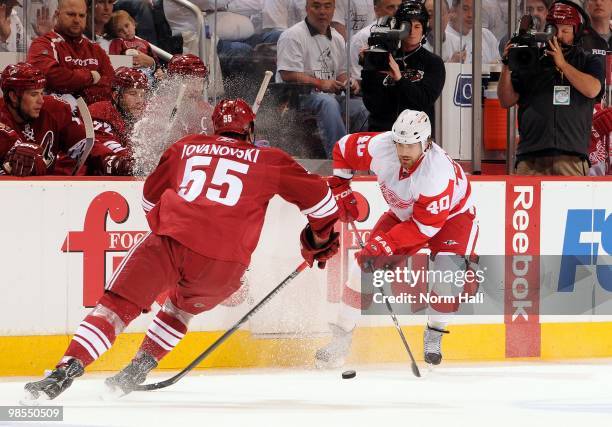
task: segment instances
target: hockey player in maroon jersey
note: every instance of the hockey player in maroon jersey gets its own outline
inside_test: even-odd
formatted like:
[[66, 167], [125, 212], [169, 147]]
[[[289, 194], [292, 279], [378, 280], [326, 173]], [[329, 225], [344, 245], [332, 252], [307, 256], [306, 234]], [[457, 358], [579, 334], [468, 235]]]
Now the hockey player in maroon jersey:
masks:
[[[352, 176], [357, 169], [375, 172], [383, 196], [390, 209], [377, 222], [362, 250], [355, 254], [356, 262], [363, 271], [384, 268], [390, 256], [411, 256], [427, 244], [432, 253], [433, 269], [448, 272], [463, 272], [473, 258], [478, 229], [470, 184], [460, 166], [450, 158], [446, 152], [432, 141], [430, 120], [422, 111], [404, 110], [393, 125], [392, 131], [380, 133], [359, 133], [345, 136], [334, 146], [333, 157], [334, 176], [328, 180], [338, 204], [340, 220], [347, 222], [354, 221], [358, 217], [356, 201], [350, 186]], [[352, 334], [364, 300], [360, 291], [358, 274], [351, 274], [343, 290], [341, 309], [337, 321], [329, 325], [333, 334], [332, 342], [316, 352], [315, 363], [320, 367], [336, 367], [342, 365], [350, 349]], [[442, 361], [441, 338], [449, 319], [449, 314], [430, 314], [424, 336], [424, 358], [427, 363], [438, 364]], [[428, 283], [433, 290], [444, 284]]]
[[175, 122], [175, 128], [180, 135], [185, 135], [198, 133], [203, 134], [210, 134], [212, 129], [212, 124], [211, 120], [213, 108], [204, 97], [204, 90], [208, 83], [209, 70], [199, 57], [192, 54], [180, 54], [172, 57], [168, 64], [168, 80], [179, 79], [187, 85], [182, 106]]
[[110, 100], [112, 83], [114, 72], [108, 56], [100, 46], [86, 38], [83, 34], [85, 28], [87, 12], [85, 0], [59, 0], [57, 9], [54, 16], [56, 23], [54, 30], [33, 40], [28, 53], [28, 62], [40, 69], [44, 74], [47, 80], [47, 91], [60, 95], [67, 95], [66, 100], [75, 106], [74, 101], [81, 95], [88, 105], [101, 100]]
[[143, 311], [149, 310], [156, 297], [164, 290], [169, 289], [171, 294], [148, 328], [145, 338], [131, 364], [105, 382], [109, 387], [129, 393], [185, 335], [190, 319], [195, 315], [213, 308], [239, 289], [241, 277], [258, 242], [269, 200], [276, 194], [299, 207], [309, 221], [300, 236], [303, 258], [312, 266], [316, 261], [321, 269], [339, 249], [338, 233], [333, 231], [338, 209], [330, 189], [321, 177], [309, 173], [284, 152], [274, 148], [261, 148], [253, 145], [255, 115], [243, 100], [221, 100], [213, 112], [214, 135], [191, 135], [179, 140], [165, 151], [158, 166], [146, 180], [143, 191], [143, 205], [151, 231], [131, 249], [107, 285], [105, 293], [94, 309], [80, 324], [62, 359], [50, 375], [39, 381], [26, 384], [25, 389], [32, 398], [54, 398], [69, 387], [75, 378], [84, 374], [84, 368], [108, 350], [119, 333]]
[[129, 137], [130, 131], [133, 125], [140, 117], [144, 109], [145, 101], [145, 94], [148, 87], [147, 77], [139, 70], [126, 67], [119, 67], [115, 72], [115, 77], [113, 83], [112, 101], [100, 101], [89, 106], [94, 126], [96, 141], [91, 153], [92, 159], [89, 166], [89, 174], [98, 175], [109, 175], [120, 176], [131, 175], [134, 162]]
[[45, 78], [42, 72], [30, 64], [24, 62], [9, 65], [4, 69], [0, 78], [0, 87], [3, 93], [3, 98], [0, 103], [0, 174], [19, 176], [48, 175], [58, 172], [55, 167], [55, 160], [58, 154], [64, 153], [69, 159], [70, 165], [74, 164], [74, 159], [79, 156], [85, 140], [85, 129], [80, 119], [72, 116], [71, 107], [67, 103], [54, 97], [43, 95], [45, 84]]

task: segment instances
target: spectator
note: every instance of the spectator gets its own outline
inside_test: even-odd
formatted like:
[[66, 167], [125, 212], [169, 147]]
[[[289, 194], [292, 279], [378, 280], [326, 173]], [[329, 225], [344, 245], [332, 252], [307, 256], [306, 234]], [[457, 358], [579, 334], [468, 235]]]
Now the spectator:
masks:
[[[539, 32], [543, 32], [545, 28], [547, 12], [553, 0], [521, 0], [519, 4], [519, 17], [523, 15], [523, 10], [527, 14], [533, 17], [536, 25], [536, 30]], [[509, 39], [506, 33], [501, 39], [499, 45], [499, 50], [501, 56]]]
[[350, 24], [352, 36], [359, 31], [375, 19], [375, 13], [372, 0], [351, 0], [351, 6], [349, 14], [349, 21], [347, 21], [347, 11], [349, 4], [349, 0], [336, 0], [336, 6], [331, 26], [339, 32], [346, 41], [347, 39], [347, 28]]
[[57, 8], [57, 0], [40, 0], [37, 2], [28, 1], [27, 6], [27, 17], [23, 20], [30, 26], [33, 31], [29, 31], [29, 36], [27, 42], [29, 47], [34, 39], [37, 37], [42, 36], [53, 30], [54, 25], [53, 21], [55, 12]]
[[[344, 97], [338, 96], [345, 87], [348, 77], [344, 41], [341, 35], [330, 26], [335, 7], [335, 0], [308, 0], [306, 8], [307, 14], [305, 20], [284, 31], [278, 42], [277, 59], [277, 81], [308, 84], [313, 86], [314, 91], [301, 99], [301, 108], [312, 111], [316, 116], [326, 155], [330, 158], [335, 142], [348, 132], [343, 119]], [[367, 120], [367, 112], [361, 100], [353, 98], [349, 102], [349, 112], [351, 124], [355, 125], [357, 129], [361, 129]]]
[[508, 33], [508, 0], [482, 0], [481, 22], [483, 27], [491, 31], [496, 38], [498, 40]]
[[606, 55], [607, 51], [612, 50], [612, 34], [610, 22], [612, 18], [612, 0], [585, 0], [585, 7], [590, 19], [590, 25], [586, 30], [586, 34], [583, 35], [582, 44], [584, 49], [595, 54]]
[[161, 0], [150, 0], [146, 1], [140, 0], [117, 0], [114, 4], [113, 11], [123, 10], [130, 14], [136, 20], [136, 35], [141, 38], [146, 40], [152, 44], [159, 45], [158, 37], [154, 15], [154, 10], [158, 3], [161, 3]]
[[113, 84], [112, 101], [100, 101], [89, 106], [94, 125], [96, 142], [91, 154], [92, 159], [89, 171], [89, 175], [110, 175], [121, 176], [132, 175], [134, 162], [129, 136], [133, 125], [143, 113], [145, 93], [148, 87], [147, 77], [139, 70], [126, 67], [119, 67], [115, 72], [115, 77]]
[[305, 19], [306, 15], [306, 0], [263, 0], [262, 25], [264, 30], [285, 30]]
[[[224, 76], [232, 74], [240, 70], [245, 71], [245, 64], [253, 63], [254, 49], [258, 44], [269, 43], [276, 44], [282, 31], [274, 29], [265, 31], [261, 29], [261, 19], [258, 18], [258, 22], [250, 22], [248, 18], [261, 17], [263, 0], [232, 0], [228, 5], [228, 12], [217, 12], [217, 35], [220, 39], [217, 45], [217, 51]], [[234, 32], [236, 27], [245, 27], [238, 34]], [[209, 22], [213, 21], [215, 17], [210, 17]]]
[[107, 25], [109, 35], [113, 38], [109, 47], [109, 54], [122, 55], [132, 55], [133, 67], [138, 69], [144, 73], [151, 86], [155, 78], [162, 78], [163, 76], [161, 69], [157, 69], [159, 62], [157, 55], [153, 52], [149, 43], [145, 40], [136, 36], [136, 22], [126, 11], [120, 10], [113, 13], [110, 20]]
[[[3, 98], [0, 102], [0, 174], [19, 176], [35, 176], [55, 174], [69, 174], [66, 169], [57, 168], [55, 162], [57, 156], [62, 153], [77, 158], [86, 134], [81, 121], [73, 119], [70, 106], [61, 100], [43, 94], [45, 78], [42, 72], [29, 64], [21, 62], [6, 66], [0, 78], [0, 87], [3, 93]], [[70, 159], [70, 166], [74, 165], [74, 160]]]
[[[191, 10], [171, 0], [163, 0], [163, 8], [168, 24], [169, 24], [173, 34], [181, 34], [183, 39], [183, 53], [189, 53], [198, 54], [198, 40], [200, 32], [203, 29], [198, 28], [198, 23], [196, 18]], [[192, 0], [191, 2], [209, 15], [218, 11], [226, 11], [230, 0]]]
[[[453, 58], [459, 59], [459, 62], [468, 63], [472, 63], [472, 42], [473, 14], [473, 0], [452, 0], [451, 13], [449, 23], [446, 29], [447, 32], [460, 38], [461, 44], [461, 51], [453, 53]], [[498, 63], [500, 59], [498, 48], [498, 42], [492, 32], [485, 28], [482, 28], [482, 62], [485, 64]]]
[[[462, 56], [460, 38], [455, 35], [445, 31], [447, 27], [449, 19], [449, 8], [447, 0], [440, 1], [441, 7], [441, 25], [443, 38], [441, 56], [444, 62], [461, 62]], [[429, 16], [428, 26], [430, 31], [427, 36], [425, 48], [431, 52], [434, 50], [434, 35], [433, 31], [434, 19], [434, 0], [425, 0], [425, 7]]]
[[429, 30], [428, 26], [429, 16], [423, 4], [418, 0], [404, 0], [395, 15], [398, 25], [403, 22], [411, 22], [411, 33], [401, 41], [401, 49], [393, 55], [389, 55], [390, 70], [383, 73], [379, 71], [362, 71], [362, 89], [364, 102], [370, 113], [369, 124], [369, 131], [389, 131], [398, 116], [404, 109], [411, 109], [425, 112], [434, 123], [434, 104], [442, 92], [445, 80], [445, 67], [441, 58], [423, 48], [423, 44]]
[[587, 158], [595, 100], [603, 86], [604, 73], [602, 57], [585, 52], [579, 45], [579, 39], [583, 29], [583, 23], [578, 6], [554, 1], [545, 21], [556, 26], [558, 35], [549, 42], [548, 56], [541, 60], [538, 68], [522, 72], [511, 70], [506, 66], [509, 44], [505, 48], [503, 65], [498, 88], [498, 96], [502, 107], [507, 108], [518, 104], [518, 121], [520, 137], [517, 152], [516, 173], [522, 175], [587, 175], [589, 167]]
[[[361, 50], [368, 47], [368, 39], [370, 35], [372, 25], [376, 25], [376, 20], [375, 20], [357, 32], [351, 39], [351, 49], [350, 53], [351, 57], [351, 62], [350, 67], [351, 77], [357, 81], [361, 81], [361, 75], [362, 67], [359, 63], [359, 57]], [[402, 0], [374, 0], [374, 11], [376, 19], [386, 16], [394, 16]]]
[[25, 34], [22, 22], [14, 6], [21, 6], [18, 0], [0, 0], [0, 52], [25, 52], [24, 42]]
[[85, 21], [87, 15], [85, 0], [59, 0], [55, 16], [57, 21], [55, 30], [35, 39], [28, 53], [28, 61], [44, 72], [47, 82], [47, 91], [61, 95], [74, 107], [76, 97], [82, 96], [88, 104], [102, 100], [109, 100], [114, 72], [108, 56], [101, 47], [84, 37]]
[[108, 34], [107, 25], [111, 18], [113, 11], [113, 7], [115, 0], [94, 0], [94, 15], [93, 17], [94, 27], [92, 31], [91, 25], [92, 20], [90, 15], [91, 11], [91, 0], [87, 0], [87, 11], [88, 15], [86, 25], [85, 35], [96, 43], [108, 54], [111, 38]]

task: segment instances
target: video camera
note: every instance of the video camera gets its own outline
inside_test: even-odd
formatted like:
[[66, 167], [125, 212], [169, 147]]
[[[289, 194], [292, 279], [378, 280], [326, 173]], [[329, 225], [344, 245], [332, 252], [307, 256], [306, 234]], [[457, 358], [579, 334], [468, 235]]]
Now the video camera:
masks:
[[393, 16], [387, 16], [379, 19], [376, 24], [372, 26], [370, 35], [368, 39], [368, 48], [365, 50], [362, 64], [365, 71], [382, 71], [389, 70], [389, 54], [396, 56], [396, 54], [401, 48], [401, 41], [411, 33], [411, 21], [403, 21], [398, 24], [397, 19]]
[[537, 32], [538, 19], [530, 15], [525, 15], [521, 17], [518, 34], [517, 32], [510, 41], [514, 46], [508, 50], [508, 65], [511, 71], [526, 72], [532, 73], [543, 67], [545, 68], [552, 67], [553, 61], [544, 54], [547, 49], [547, 43], [555, 36], [557, 31], [555, 25], [547, 24], [544, 32]]

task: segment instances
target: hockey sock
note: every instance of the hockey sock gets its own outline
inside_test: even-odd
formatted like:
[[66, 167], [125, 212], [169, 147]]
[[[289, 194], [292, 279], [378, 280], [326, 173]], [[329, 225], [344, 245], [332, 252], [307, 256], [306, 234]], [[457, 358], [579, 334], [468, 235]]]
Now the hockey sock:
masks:
[[343, 287], [342, 296], [337, 319], [334, 323], [346, 331], [351, 331], [355, 326], [361, 314], [361, 310], [367, 310], [372, 303], [372, 294], [365, 294], [361, 292], [361, 277], [362, 273], [357, 263], [354, 262], [350, 264], [348, 278]]
[[85, 317], [77, 329], [63, 357], [58, 365], [62, 364], [72, 358], [78, 359], [85, 367], [97, 359], [112, 346], [117, 335], [121, 333], [130, 322], [140, 314], [140, 308], [131, 302], [107, 291], [90, 314]]
[[440, 330], [445, 330], [452, 316], [448, 315], [429, 315], [428, 317], [428, 321], [427, 323], [429, 327]]
[[[187, 331], [187, 326], [188, 320], [179, 314], [168, 300], [163, 308], [157, 314], [149, 326], [144, 339], [140, 347], [139, 352], [145, 352], [151, 355], [158, 361], [160, 360], [177, 345], [184, 336]], [[174, 308], [169, 311], [169, 307]]]

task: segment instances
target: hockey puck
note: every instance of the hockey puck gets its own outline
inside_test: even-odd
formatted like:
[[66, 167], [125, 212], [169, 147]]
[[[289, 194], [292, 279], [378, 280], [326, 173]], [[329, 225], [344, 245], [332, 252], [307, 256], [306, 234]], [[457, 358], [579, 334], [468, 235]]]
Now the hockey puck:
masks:
[[356, 377], [356, 371], [354, 370], [347, 370], [342, 373], [342, 378], [345, 379], [351, 379], [355, 377]]

